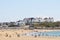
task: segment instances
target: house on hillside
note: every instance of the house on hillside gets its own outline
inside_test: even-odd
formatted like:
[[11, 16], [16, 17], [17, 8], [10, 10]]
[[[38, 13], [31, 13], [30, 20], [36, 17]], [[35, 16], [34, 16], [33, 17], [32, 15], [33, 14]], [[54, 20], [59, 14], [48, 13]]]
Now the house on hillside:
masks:
[[34, 23], [38, 23], [42, 22], [42, 18], [35, 18], [31, 21]]
[[4, 23], [0, 23], [0, 27], [5, 28], [7, 28], [9, 23], [7, 22], [2, 22]]
[[54, 22], [54, 19], [49, 17], [50, 18], [44, 18], [44, 22]]
[[23, 26], [25, 26], [25, 21], [21, 20], [20, 20], [16, 22], [20, 27]]
[[26, 25], [32, 24], [30, 23], [32, 22], [34, 18], [25, 18], [24, 17], [23, 22], [24, 20]]

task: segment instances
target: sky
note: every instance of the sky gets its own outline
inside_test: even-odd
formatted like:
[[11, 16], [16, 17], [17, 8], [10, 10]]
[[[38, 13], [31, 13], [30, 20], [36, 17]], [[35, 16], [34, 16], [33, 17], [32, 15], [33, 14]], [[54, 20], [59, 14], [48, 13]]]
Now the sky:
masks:
[[20, 20], [24, 18], [35, 17], [53, 17], [55, 21], [59, 21], [60, 19], [60, 0], [0, 0], [0, 22], [7, 22]]

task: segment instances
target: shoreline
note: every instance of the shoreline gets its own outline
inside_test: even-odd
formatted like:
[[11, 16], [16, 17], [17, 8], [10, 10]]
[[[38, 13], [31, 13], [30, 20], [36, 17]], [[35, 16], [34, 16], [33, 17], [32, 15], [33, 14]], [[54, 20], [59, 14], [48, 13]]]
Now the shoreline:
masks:
[[60, 31], [60, 29], [32, 29], [34, 30], [26, 29], [0, 29], [1, 30], [23, 30], [27, 31], [28, 30], [33, 31], [37, 31], [40, 32], [38, 31], [43, 32], [55, 31]]
[[[49, 36], [36, 36], [38, 37], [32, 36], [22, 36], [21, 34], [33, 32], [45, 32], [56, 31], [60, 31], [60, 30], [47, 30], [41, 29], [43, 30], [38, 29], [30, 30], [18, 29], [12, 30], [14, 29], [3, 29], [1, 30], [0, 31], [0, 40], [60, 40], [60, 37], [56, 36], [51, 36], [53, 37]], [[19, 36], [19, 34], [20, 34], [20, 35]], [[7, 37], [7, 35], [8, 35], [8, 36]]]

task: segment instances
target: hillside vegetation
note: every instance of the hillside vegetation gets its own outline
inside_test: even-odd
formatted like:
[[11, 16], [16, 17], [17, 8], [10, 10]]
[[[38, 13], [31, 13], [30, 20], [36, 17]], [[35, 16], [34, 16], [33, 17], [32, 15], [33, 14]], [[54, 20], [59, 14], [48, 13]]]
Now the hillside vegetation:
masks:
[[34, 27], [37, 28], [59, 28], [60, 26], [60, 22], [42, 22], [40, 23], [33, 23]]

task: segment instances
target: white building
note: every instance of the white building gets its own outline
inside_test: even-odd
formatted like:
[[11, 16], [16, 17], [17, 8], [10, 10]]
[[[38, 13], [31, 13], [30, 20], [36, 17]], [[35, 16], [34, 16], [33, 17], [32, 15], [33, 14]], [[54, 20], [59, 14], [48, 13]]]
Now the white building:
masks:
[[35, 18], [24, 18], [23, 21], [25, 21], [26, 24], [30, 24], [33, 20]]
[[31, 21], [34, 22], [42, 22], [42, 18], [35, 18]]
[[25, 25], [25, 21], [21, 20], [20, 20], [17, 22], [15, 23], [18, 24], [20, 26], [24, 26]]
[[25, 23], [29, 23], [28, 24], [32, 22], [32, 23], [37, 22], [54, 22], [54, 19], [49, 17], [50, 18], [24, 18]]
[[50, 18], [44, 18], [44, 22], [54, 22], [54, 19], [49, 17]]
[[2, 22], [4, 23], [0, 23], [0, 27], [8, 27], [8, 22]]

